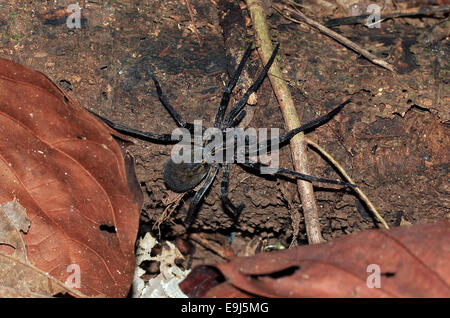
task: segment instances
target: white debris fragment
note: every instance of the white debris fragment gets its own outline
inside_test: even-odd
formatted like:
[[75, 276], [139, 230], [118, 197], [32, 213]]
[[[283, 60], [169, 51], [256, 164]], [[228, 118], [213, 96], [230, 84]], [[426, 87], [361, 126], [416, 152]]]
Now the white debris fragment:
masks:
[[[184, 270], [177, 266], [175, 260], [184, 258], [176, 246], [169, 242], [166, 242], [167, 246], [163, 247], [160, 255], [151, 256], [151, 250], [159, 243], [156, 239], [152, 237], [150, 233], [146, 233], [145, 237], [140, 239], [136, 253], [136, 266], [133, 284], [133, 292], [132, 296], [135, 298], [188, 298], [177, 285], [189, 274], [190, 270]], [[141, 278], [146, 272], [139, 266], [145, 261], [155, 261], [160, 263], [160, 274], [146, 282]]]

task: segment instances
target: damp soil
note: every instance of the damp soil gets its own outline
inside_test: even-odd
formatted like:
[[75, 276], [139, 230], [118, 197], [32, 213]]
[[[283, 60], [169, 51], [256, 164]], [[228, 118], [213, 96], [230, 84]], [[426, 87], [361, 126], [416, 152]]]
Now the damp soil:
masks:
[[[354, 100], [328, 123], [308, 133], [308, 137], [317, 142], [336, 158], [366, 194], [390, 226], [432, 222], [449, 217], [449, 90], [449, 60], [448, 17], [399, 18], [383, 21], [380, 28], [367, 28], [361, 25], [338, 26], [333, 29], [396, 67], [396, 74], [377, 66], [310, 27], [287, 20], [268, 7], [268, 21], [273, 43], [280, 43], [279, 59], [284, 79], [288, 82], [299, 114], [305, 123], [351, 96]], [[146, 131], [171, 133], [176, 125], [159, 101], [149, 75], [152, 71], [158, 78], [167, 97], [186, 121], [202, 120], [203, 126], [212, 127], [224, 87], [247, 45], [255, 40], [250, 18], [243, 2], [222, 0], [190, 0], [191, 15], [184, 1], [81, 1], [81, 28], [68, 28], [66, 7], [74, 1], [46, 1], [0, 0], [0, 56], [17, 61], [45, 73], [82, 105], [114, 121]], [[210, 246], [228, 249], [236, 255], [248, 255], [262, 249], [290, 246], [293, 232], [290, 212], [302, 209], [296, 186], [291, 180], [257, 176], [232, 164], [230, 179], [230, 199], [246, 206], [238, 219], [234, 220], [225, 212], [220, 200], [220, 174], [205, 198], [191, 230], [204, 238], [202, 245], [195, 241], [194, 265], [223, 259]], [[141, 217], [141, 235], [149, 230], [162, 239], [178, 241], [184, 237], [185, 227], [183, 221], [193, 193], [180, 197], [166, 188], [162, 172], [174, 146], [135, 139], [135, 144], [128, 149], [136, 159], [136, 173], [145, 196]], [[322, 234], [326, 240], [380, 226], [367, 208], [350, 189], [315, 185], [315, 193], [319, 209]], [[248, 127], [284, 128], [283, 119], [270, 83], [267, 78], [257, 92], [254, 111], [246, 121]], [[331, 6], [305, 6], [305, 13], [318, 21], [349, 15], [345, 5], [330, 0]], [[334, 168], [311, 149], [308, 153], [311, 173], [324, 178], [340, 179]], [[255, 49], [247, 65], [247, 76], [254, 79], [262, 65]], [[292, 169], [290, 150], [288, 145], [280, 150], [280, 166]], [[396, 1], [398, 9], [421, 5], [421, 1]], [[296, 244], [306, 244], [305, 227], [302, 220]], [[233, 95], [232, 103], [238, 99], [245, 88], [243, 83]]]

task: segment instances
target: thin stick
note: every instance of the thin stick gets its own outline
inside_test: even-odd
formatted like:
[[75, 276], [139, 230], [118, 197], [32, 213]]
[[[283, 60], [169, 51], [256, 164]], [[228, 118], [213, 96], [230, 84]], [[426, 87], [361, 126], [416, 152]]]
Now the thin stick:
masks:
[[[314, 148], [331, 162], [342, 175], [347, 182], [350, 183], [355, 184], [355, 183], [338, 162], [324, 149], [316, 143], [309, 139], [310, 138], [305, 138], [306, 143]], [[364, 201], [370, 210], [377, 218], [383, 225], [387, 229], [389, 229], [389, 226], [379, 213], [375, 207], [368, 198], [362, 191], [360, 187], [352, 188], [352, 190], [356, 192], [363, 202]]]
[[[212, 241], [198, 233], [192, 233], [189, 235], [189, 239], [193, 240], [206, 249], [213, 252], [215, 254], [228, 261], [232, 258], [231, 250], [227, 244], [221, 244], [217, 242]], [[228, 247], [229, 249], [226, 248]]]
[[[438, 14], [444, 14], [450, 12], [450, 5], [441, 5], [443, 6], [438, 6], [419, 8], [410, 8], [402, 11], [392, 12], [384, 12], [380, 17], [380, 22], [384, 20], [396, 18], [401, 17], [415, 17], [430, 16], [434, 16]], [[369, 14], [354, 16], [329, 19], [325, 24], [326, 27], [331, 27], [344, 25], [361, 24], [366, 25]]]
[[201, 47], [203, 46], [203, 42], [201, 38], [198, 30], [196, 26], [195, 15], [192, 7], [189, 0], [185, 0], [186, 6], [188, 10], [192, 23], [192, 28], [196, 36], [200, 46]]
[[330, 29], [311, 19], [307, 17], [301, 12], [289, 6], [283, 4], [273, 3], [272, 6], [276, 10], [287, 19], [297, 23], [305, 22], [305, 23], [316, 28], [323, 33], [360, 54], [371, 62], [384, 68], [390, 71], [395, 73], [395, 69], [394, 66], [370, 53], [359, 46], [355, 43], [346, 38]]
[[[276, 58], [269, 73], [269, 77], [276, 95], [288, 130], [290, 130], [300, 126], [300, 121], [291, 95], [285, 81], [281, 80], [282, 76], [277, 59]], [[310, 244], [316, 244], [324, 241], [321, 234], [317, 205], [315, 200], [312, 183], [299, 180], [297, 182], [302, 204], [308, 240]], [[262, 1], [256, 0], [245, 0], [252, 19], [259, 47], [259, 52], [264, 64], [268, 61], [273, 50], [266, 20], [266, 15]], [[290, 140], [292, 158], [296, 171], [305, 174], [309, 174], [308, 163], [306, 152], [306, 145], [303, 140], [304, 138], [304, 133], [300, 133]], [[293, 219], [293, 225], [294, 229], [298, 226]], [[301, 218], [294, 218], [298, 220]]]
[[152, 227], [153, 230], [157, 229], [159, 238], [161, 238], [161, 232], [160, 227], [163, 222], [170, 218], [171, 215], [178, 206], [181, 201], [186, 193], [187, 192], [181, 193], [177, 193], [170, 191], [169, 192], [169, 197], [165, 200], [163, 200], [163, 204], [166, 206], [163, 212]]

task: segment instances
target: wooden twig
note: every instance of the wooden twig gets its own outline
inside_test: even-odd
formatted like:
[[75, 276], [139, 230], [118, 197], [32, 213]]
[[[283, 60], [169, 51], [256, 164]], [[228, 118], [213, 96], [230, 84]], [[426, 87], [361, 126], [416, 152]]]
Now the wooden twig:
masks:
[[[411, 8], [398, 12], [386, 12], [380, 15], [380, 22], [384, 20], [396, 18], [401, 17], [413, 17], [430, 16], [434, 16], [437, 14], [444, 14], [450, 12], [450, 5], [444, 5], [440, 6], [419, 8]], [[345, 25], [361, 24], [366, 25], [367, 23], [367, 18], [371, 15], [366, 14], [364, 15], [355, 16], [336, 18], [330, 19], [323, 24], [327, 27], [331, 27]]]
[[[291, 95], [286, 82], [282, 80], [280, 68], [276, 58], [269, 73], [269, 78], [278, 100], [286, 125], [287, 131], [300, 126], [300, 121]], [[312, 183], [306, 181], [298, 180], [297, 184], [302, 203], [307, 235], [309, 243], [312, 244], [323, 242], [321, 232], [317, 206], [314, 195]], [[273, 50], [268, 28], [266, 21], [266, 14], [261, 0], [246, 0], [247, 5], [254, 27], [259, 48], [259, 52], [264, 64], [268, 61]], [[291, 153], [296, 171], [309, 175], [308, 162], [306, 152], [306, 146], [304, 142], [304, 134], [300, 133], [290, 140]], [[298, 226], [298, 224], [293, 224], [293, 227]]]
[[[355, 183], [352, 179], [346, 172], [343, 168], [326, 150], [308, 138], [305, 138], [306, 143], [311, 146], [330, 161], [332, 164], [341, 174], [348, 183], [355, 184]], [[381, 215], [380, 215], [375, 207], [368, 198], [359, 187], [351, 189], [356, 192], [361, 199], [367, 206], [369, 209], [383, 225], [386, 229], [390, 229], [388, 225]]]
[[159, 238], [161, 238], [161, 234], [160, 227], [163, 222], [170, 218], [171, 215], [178, 206], [186, 193], [177, 193], [170, 191], [169, 192], [169, 197], [165, 200], [163, 200], [163, 204], [166, 206], [163, 212], [152, 227], [153, 230], [157, 229]]
[[314, 27], [323, 33], [344, 45], [363, 56], [371, 62], [384, 68], [390, 71], [395, 73], [395, 69], [394, 66], [370, 53], [359, 46], [355, 43], [346, 38], [330, 29], [315, 21], [305, 16], [303, 13], [296, 9], [284, 4], [273, 3], [272, 6], [276, 10], [287, 19], [297, 23], [305, 22], [309, 25]]
[[228, 243], [224, 242], [214, 242], [216, 241], [210, 239], [207, 234], [195, 233], [191, 233], [188, 238], [194, 241], [206, 249], [210, 251], [224, 259], [229, 261], [234, 256], [230, 246]]
[[191, 5], [189, 0], [185, 0], [186, 6], [188, 10], [192, 24], [192, 28], [194, 33], [196, 36], [200, 46], [201, 47], [203, 46], [203, 42], [196, 26], [195, 16], [194, 11]]

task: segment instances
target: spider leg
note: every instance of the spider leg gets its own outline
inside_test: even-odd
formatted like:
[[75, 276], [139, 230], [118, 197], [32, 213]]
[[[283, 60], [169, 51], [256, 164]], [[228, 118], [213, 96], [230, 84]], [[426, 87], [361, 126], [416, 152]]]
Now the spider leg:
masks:
[[[272, 143], [276, 143], [281, 144], [288, 141], [292, 138], [297, 134], [301, 132], [318, 126], [323, 124], [328, 121], [338, 113], [344, 106], [353, 100], [350, 98], [338, 106], [328, 113], [322, 116], [316, 118], [307, 123], [300, 126], [289, 131], [277, 139], [266, 140], [262, 141], [265, 144], [261, 146], [261, 142], [258, 143], [257, 148], [260, 152], [262, 151], [266, 151], [270, 150]], [[248, 136], [245, 136], [247, 143], [248, 141]], [[251, 153], [250, 156], [256, 155], [255, 153]]]
[[178, 126], [182, 127], [186, 127], [187, 124], [182, 118], [176, 111], [173, 106], [172, 106], [168, 100], [168, 99], [163, 93], [159, 83], [156, 77], [153, 73], [150, 73], [150, 77], [153, 79], [159, 99], [163, 105], [173, 118], [176, 122]]
[[89, 112], [99, 118], [109, 126], [114, 129], [125, 134], [133, 136], [144, 139], [148, 139], [157, 140], [165, 142], [175, 142], [180, 140], [173, 139], [171, 134], [159, 134], [151, 132], [148, 132], [137, 129], [123, 125], [119, 123], [114, 122], [94, 112], [86, 108]]
[[221, 199], [225, 207], [230, 209], [233, 213], [232, 218], [237, 219], [242, 211], [245, 207], [246, 206], [242, 203], [236, 207], [231, 201], [228, 196], [229, 176], [229, 174], [230, 164], [227, 163], [222, 165], [222, 172], [221, 193]]
[[[180, 141], [176, 139], [173, 139], [171, 134], [159, 134], [151, 132], [147, 132], [120, 124], [121, 123], [116, 123], [88, 109], [87, 110], [91, 113], [102, 120], [109, 126], [114, 129], [120, 132], [133, 136], [144, 139], [149, 139], [163, 141], [163, 142]], [[154, 82], [158, 96], [161, 102], [166, 109], [174, 119], [178, 126], [193, 129], [193, 125], [185, 122], [170, 103], [167, 98], [163, 93], [159, 83], [156, 77], [153, 73], [150, 73], [150, 76]]]
[[242, 58], [238, 67], [234, 73], [228, 85], [225, 89], [215, 118], [214, 127], [219, 128], [222, 123], [225, 113], [227, 107], [230, 99], [231, 94], [239, 78], [247, 60], [251, 53], [252, 49], [252, 44], [250, 44], [246, 50]]
[[217, 165], [213, 165], [209, 170], [204, 182], [200, 189], [196, 192], [190, 204], [187, 215], [185, 220], [185, 224], [187, 228], [190, 228], [193, 223], [194, 219], [195, 219], [197, 207], [207, 191], [210, 187], [213, 182], [218, 171], [218, 167]]
[[230, 111], [225, 118], [224, 123], [225, 126], [229, 127], [231, 122], [234, 118], [245, 106], [247, 102], [250, 95], [257, 90], [263, 81], [267, 74], [277, 54], [279, 47], [278, 43], [272, 54], [269, 60], [263, 69], [254, 83], [250, 87], [236, 104]]
[[[314, 176], [303, 174], [298, 172], [283, 168], [279, 168], [271, 175], [278, 176], [284, 176], [293, 177], [296, 179], [307, 180], [305, 181], [314, 182], [325, 183], [339, 185], [351, 187], [353, 188], [358, 187], [357, 185], [341, 181], [316, 177]], [[253, 163], [238, 163], [242, 166], [250, 168], [254, 170], [260, 170], [264, 165], [260, 163]]]
[[328, 121], [338, 113], [344, 106], [352, 101], [352, 98], [351, 97], [328, 113], [324, 115], [314, 119], [307, 123], [296, 128], [291, 130], [284, 135], [279, 138], [279, 143], [282, 143], [289, 140], [295, 136], [297, 134], [302, 131], [304, 131], [322, 124]]
[[230, 127], [236, 127], [242, 120], [245, 116], [246, 115], [246, 111], [244, 110], [242, 110], [232, 122], [231, 121]]

